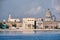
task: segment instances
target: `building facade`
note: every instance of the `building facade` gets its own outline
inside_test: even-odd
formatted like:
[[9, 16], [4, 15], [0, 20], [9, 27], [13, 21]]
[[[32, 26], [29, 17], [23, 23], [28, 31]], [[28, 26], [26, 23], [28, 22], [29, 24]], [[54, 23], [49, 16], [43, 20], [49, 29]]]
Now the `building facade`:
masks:
[[60, 21], [56, 21], [57, 23], [57, 29], [60, 29]]
[[46, 12], [45, 18], [44, 21], [52, 21], [52, 15], [50, 10], [49, 8]]
[[[50, 9], [49, 8], [46, 12], [45, 18], [44, 19], [40, 18], [23, 18], [21, 23], [20, 20], [21, 19], [16, 18], [18, 19], [12, 19], [11, 15], [9, 15], [8, 22], [6, 23], [9, 27], [13, 27], [17, 28], [22, 27], [24, 29], [53, 29], [60, 28], [60, 21], [56, 21], [55, 19], [57, 18], [54, 18], [54, 20], [51, 18], [56, 16], [52, 16]], [[4, 20], [3, 20], [4, 22], [6, 21]]]
[[35, 18], [23, 18], [23, 28], [26, 29], [34, 29], [34, 24]]
[[44, 21], [43, 23], [44, 29], [56, 29], [57, 25], [57, 22], [53, 21]]
[[18, 19], [14, 19], [10, 16], [12, 15], [9, 15], [8, 20], [8, 22], [20, 22], [20, 19], [16, 18]]
[[36, 21], [36, 25], [37, 29], [42, 29], [43, 27], [43, 19], [41, 18], [37, 18]]

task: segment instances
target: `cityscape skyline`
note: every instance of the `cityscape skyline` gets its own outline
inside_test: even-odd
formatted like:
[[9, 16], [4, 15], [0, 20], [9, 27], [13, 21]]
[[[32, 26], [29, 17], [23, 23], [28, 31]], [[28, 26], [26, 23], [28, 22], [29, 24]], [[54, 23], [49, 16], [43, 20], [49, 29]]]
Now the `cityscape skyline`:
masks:
[[[11, 14], [13, 18], [17, 18], [21, 19], [19, 18], [30, 17], [36, 17], [34, 18], [38, 17], [37, 18], [41, 17], [44, 18], [45, 17], [45, 13], [48, 8], [51, 10], [52, 15], [55, 15], [58, 21], [60, 18], [59, 19], [60, 15], [60, 0], [45, 0], [47, 1], [43, 0], [1, 0], [3, 1], [0, 0], [0, 6], [1, 4], [0, 9], [0, 20], [7, 19], [8, 19], [8, 15]], [[48, 4], [47, 5], [47, 3], [48, 3]]]

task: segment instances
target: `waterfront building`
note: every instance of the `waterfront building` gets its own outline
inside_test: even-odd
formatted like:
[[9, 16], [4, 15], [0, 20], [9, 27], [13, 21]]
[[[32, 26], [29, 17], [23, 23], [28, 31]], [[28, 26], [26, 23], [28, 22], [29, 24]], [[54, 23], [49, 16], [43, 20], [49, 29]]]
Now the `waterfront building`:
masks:
[[14, 19], [10, 16], [12, 15], [9, 15], [8, 20], [9, 21], [5, 24], [7, 24], [9, 28], [15, 27], [16, 28], [20, 27], [21, 21], [20, 23], [20, 19], [16, 18], [18, 19]]
[[18, 29], [22, 27], [22, 22], [17, 22], [9, 23], [11, 22], [6, 22], [6, 24], [8, 27], [10, 29], [14, 27]]
[[46, 14], [44, 20], [41, 18], [23, 18], [21, 22], [20, 19], [16, 18], [18, 19], [14, 19], [10, 16], [12, 15], [9, 15], [8, 20], [8, 22], [5, 21], [7, 20], [3, 20], [3, 22], [7, 22], [6, 23], [9, 28], [15, 28], [20, 29], [18, 28], [27, 29], [60, 29], [60, 21], [56, 21], [56, 19], [55, 15], [52, 15], [50, 10], [49, 8], [46, 12]]
[[12, 26], [12, 24], [8, 22], [6, 22], [7, 27], [10, 29]]
[[16, 28], [21, 28], [23, 24], [21, 23], [23, 22], [16, 22]]
[[49, 8], [46, 12], [45, 19], [44, 21], [52, 21], [52, 17], [50, 9]]
[[55, 15], [53, 17], [49, 8], [46, 12], [45, 19], [43, 22], [44, 29], [53, 29], [57, 28], [57, 24], [56, 20]]
[[18, 19], [14, 19], [10, 16], [12, 15], [9, 15], [8, 20], [8, 22], [20, 22], [20, 19], [16, 18]]
[[55, 21], [44, 21], [43, 23], [44, 29], [56, 29], [57, 25], [57, 22]]
[[57, 23], [57, 29], [60, 29], [60, 21], [56, 21]]
[[42, 29], [43, 27], [43, 19], [41, 18], [36, 18], [36, 25], [37, 29]]
[[4, 22], [6, 22], [5, 18], [3, 21]]
[[35, 23], [35, 18], [23, 18], [23, 29], [34, 29], [34, 23], [35, 25], [34, 21]]

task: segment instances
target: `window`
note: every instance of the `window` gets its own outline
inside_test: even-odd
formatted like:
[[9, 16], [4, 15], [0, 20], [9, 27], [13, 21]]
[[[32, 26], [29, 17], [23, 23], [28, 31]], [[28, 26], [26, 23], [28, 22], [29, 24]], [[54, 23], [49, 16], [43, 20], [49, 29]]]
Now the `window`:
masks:
[[31, 27], [31, 24], [28, 24], [28, 27]]
[[45, 26], [45, 28], [48, 28], [50, 26]]

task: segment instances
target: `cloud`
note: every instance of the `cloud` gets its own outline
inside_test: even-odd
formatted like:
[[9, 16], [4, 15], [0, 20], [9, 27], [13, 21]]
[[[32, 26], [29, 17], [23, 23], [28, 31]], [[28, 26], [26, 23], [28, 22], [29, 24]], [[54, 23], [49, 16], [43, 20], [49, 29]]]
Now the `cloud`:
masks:
[[56, 6], [54, 7], [56, 11], [60, 11], [60, 6]]
[[60, 0], [53, 0], [53, 8], [57, 11], [55, 12], [60, 12]]
[[42, 8], [41, 6], [37, 6], [39, 7], [34, 7], [28, 10], [25, 14], [33, 15], [37, 14], [41, 12]]

